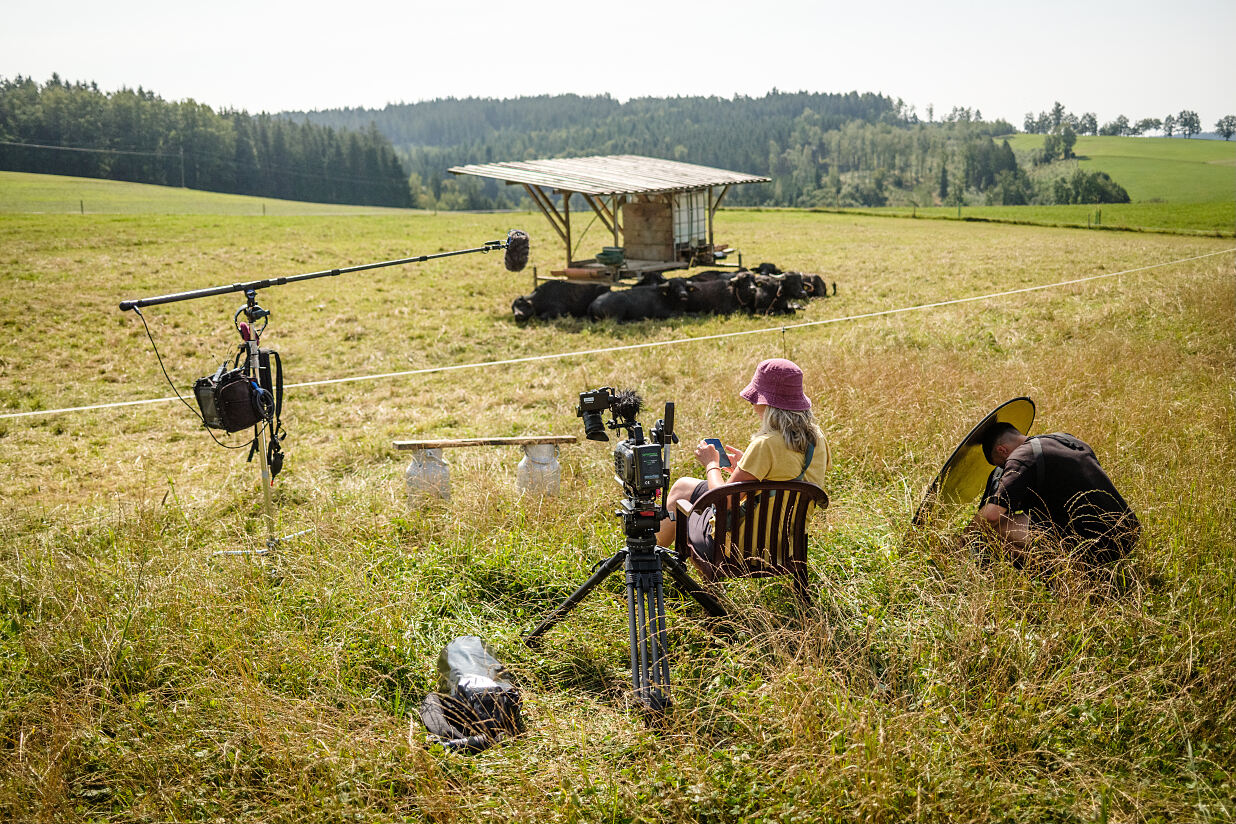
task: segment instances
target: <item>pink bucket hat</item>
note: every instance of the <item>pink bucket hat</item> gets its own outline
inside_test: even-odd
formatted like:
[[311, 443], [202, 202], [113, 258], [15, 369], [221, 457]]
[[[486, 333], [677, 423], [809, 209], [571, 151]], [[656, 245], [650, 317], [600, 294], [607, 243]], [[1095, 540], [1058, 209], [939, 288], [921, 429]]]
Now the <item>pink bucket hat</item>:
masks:
[[803, 372], [797, 365], [787, 359], [775, 358], [763, 361], [759, 364], [749, 385], [740, 392], [740, 396], [754, 404], [763, 404], [781, 409], [793, 411], [804, 411], [811, 408], [811, 401], [803, 392]]

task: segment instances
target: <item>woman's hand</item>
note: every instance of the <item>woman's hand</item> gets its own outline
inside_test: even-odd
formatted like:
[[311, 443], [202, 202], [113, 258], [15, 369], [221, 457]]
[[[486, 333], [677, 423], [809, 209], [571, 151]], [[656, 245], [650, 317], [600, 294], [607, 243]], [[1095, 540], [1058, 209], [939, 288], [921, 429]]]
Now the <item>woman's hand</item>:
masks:
[[[711, 465], [716, 466], [720, 466], [720, 455], [713, 445], [705, 441], [700, 441], [694, 451], [695, 455], [701, 464], [706, 468]], [[726, 447], [727, 453], [730, 451], [730, 447]]]

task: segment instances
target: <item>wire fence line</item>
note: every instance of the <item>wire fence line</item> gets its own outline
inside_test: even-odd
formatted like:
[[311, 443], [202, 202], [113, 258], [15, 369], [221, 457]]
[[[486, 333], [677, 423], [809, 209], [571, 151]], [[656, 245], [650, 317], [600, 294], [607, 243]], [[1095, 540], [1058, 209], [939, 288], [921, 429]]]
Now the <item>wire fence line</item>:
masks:
[[[928, 310], [1046, 290], [1138, 273], [1236, 252], [1236, 247], [1115, 272], [1103, 273], [1022, 288], [819, 320], [693, 337], [664, 340], [505, 359], [440, 366], [287, 384], [284, 389], [316, 387], [511, 365], [588, 356], [607, 353], [681, 345], [753, 335], [783, 333], [789, 331]], [[176, 396], [43, 410], [0, 414], [0, 420], [156, 404], [179, 400]]]

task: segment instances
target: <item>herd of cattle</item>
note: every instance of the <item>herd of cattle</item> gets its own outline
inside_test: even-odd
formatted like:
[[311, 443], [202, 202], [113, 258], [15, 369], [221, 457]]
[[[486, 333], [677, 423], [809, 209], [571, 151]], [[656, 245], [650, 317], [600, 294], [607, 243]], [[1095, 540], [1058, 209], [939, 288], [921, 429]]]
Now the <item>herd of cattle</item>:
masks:
[[[633, 321], [645, 319], [662, 319], [684, 314], [792, 314], [805, 299], [829, 297], [828, 286], [819, 275], [807, 275], [797, 272], [780, 272], [765, 264], [756, 272], [745, 270], [724, 271], [710, 270], [692, 276], [666, 279], [660, 274], [648, 275], [629, 288], [619, 290], [603, 284], [563, 280], [550, 280], [539, 284], [531, 294], [516, 298], [512, 305], [515, 320], [544, 319], [567, 316], [597, 320]], [[831, 294], [837, 294], [834, 282]]]

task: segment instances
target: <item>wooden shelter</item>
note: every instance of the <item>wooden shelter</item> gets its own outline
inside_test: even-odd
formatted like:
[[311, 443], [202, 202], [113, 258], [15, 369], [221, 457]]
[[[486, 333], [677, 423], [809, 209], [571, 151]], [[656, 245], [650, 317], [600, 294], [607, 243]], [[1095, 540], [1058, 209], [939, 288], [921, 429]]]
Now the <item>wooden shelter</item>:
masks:
[[[714, 214], [732, 185], [767, 182], [770, 178], [674, 161], [634, 155], [617, 155], [476, 164], [450, 168], [451, 173], [498, 179], [510, 185], [522, 185], [563, 241], [566, 251], [566, 267], [553, 273], [570, 277], [612, 277], [713, 263], [726, 252], [714, 239]], [[592, 257], [574, 260], [571, 201], [579, 194], [612, 236], [613, 244]]]

